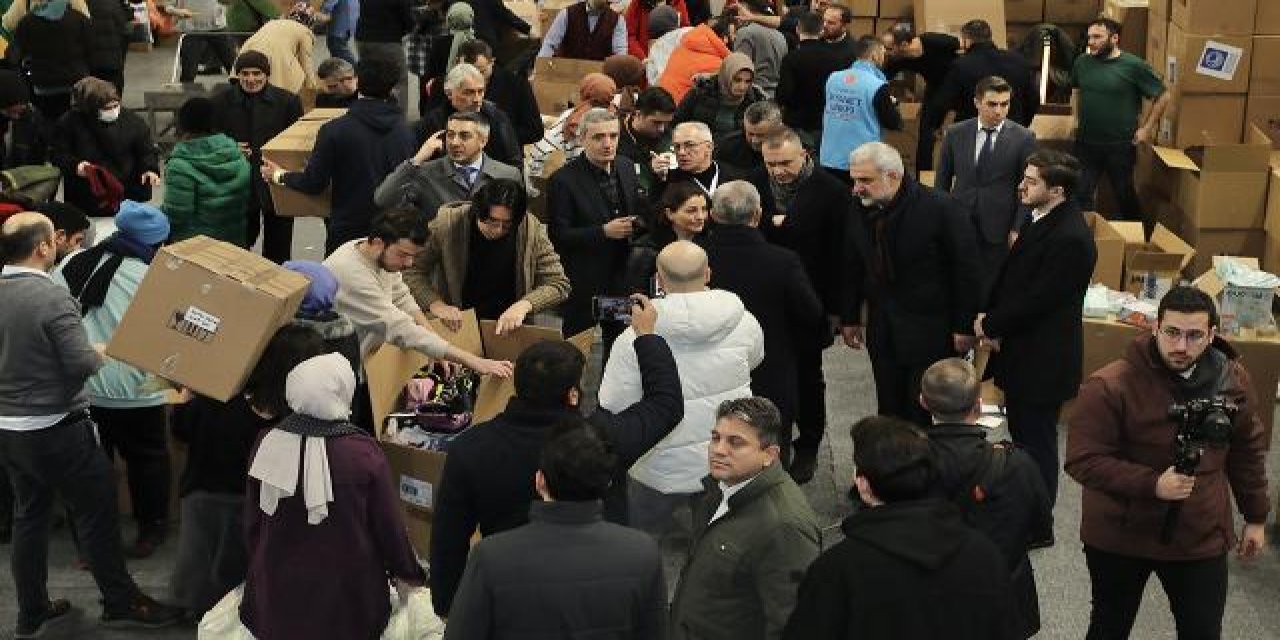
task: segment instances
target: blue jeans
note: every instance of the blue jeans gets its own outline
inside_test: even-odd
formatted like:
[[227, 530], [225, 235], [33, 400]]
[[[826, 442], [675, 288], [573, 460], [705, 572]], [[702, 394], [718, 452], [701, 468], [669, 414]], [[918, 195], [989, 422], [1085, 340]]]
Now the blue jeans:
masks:
[[353, 65], [356, 63], [356, 57], [350, 46], [348, 34], [340, 35], [330, 33], [326, 35], [326, 43], [330, 56], [345, 60]]

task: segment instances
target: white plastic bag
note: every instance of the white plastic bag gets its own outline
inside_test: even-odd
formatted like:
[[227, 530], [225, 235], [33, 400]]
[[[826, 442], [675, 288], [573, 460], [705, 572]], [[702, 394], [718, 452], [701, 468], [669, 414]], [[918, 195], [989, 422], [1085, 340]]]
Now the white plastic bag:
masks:
[[[381, 636], [382, 640], [438, 640], [443, 637], [444, 623], [435, 613], [431, 601], [429, 590], [424, 588], [410, 590], [407, 601], [402, 604], [394, 588], [388, 587], [392, 610], [386, 629]], [[198, 627], [198, 640], [254, 640], [253, 636], [240, 621], [239, 610], [243, 595], [243, 585], [235, 588], [203, 616]]]
[[232, 590], [202, 617], [198, 627], [197, 634], [198, 640], [254, 640], [253, 636], [241, 622], [239, 616], [239, 610], [243, 595], [243, 584]]

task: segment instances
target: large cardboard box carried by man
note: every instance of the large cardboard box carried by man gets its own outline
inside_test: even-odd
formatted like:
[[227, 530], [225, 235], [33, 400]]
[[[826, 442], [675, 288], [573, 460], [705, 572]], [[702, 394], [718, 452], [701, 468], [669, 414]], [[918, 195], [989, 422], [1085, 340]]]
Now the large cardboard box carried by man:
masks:
[[[312, 109], [292, 125], [263, 145], [262, 156], [289, 172], [303, 171], [313, 150], [320, 127], [327, 122], [345, 113], [346, 109], [334, 108]], [[276, 214], [291, 217], [327, 217], [330, 212], [331, 189], [326, 189], [322, 194], [310, 195], [283, 186], [267, 183]]]

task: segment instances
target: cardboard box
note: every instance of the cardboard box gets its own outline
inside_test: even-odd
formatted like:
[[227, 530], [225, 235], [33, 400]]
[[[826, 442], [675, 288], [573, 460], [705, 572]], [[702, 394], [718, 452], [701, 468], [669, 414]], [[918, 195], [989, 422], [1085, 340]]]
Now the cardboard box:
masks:
[[1046, 0], [1045, 7], [1045, 22], [1058, 24], [1063, 23], [1086, 23], [1098, 17], [1100, 9], [1100, 0]]
[[[542, 11], [534, 1], [530, 0], [504, 0], [504, 5], [514, 14], [532, 26], [529, 37], [539, 37], [546, 32], [545, 25], [542, 24]], [[555, 10], [551, 10], [553, 18]]]
[[1252, 37], [1229, 35], [1202, 35], [1187, 31], [1175, 24], [1170, 24], [1167, 36], [1165, 81], [1181, 94], [1211, 93], [1246, 93], [1249, 89], [1253, 44]]
[[1254, 36], [1252, 42], [1254, 59], [1264, 61], [1250, 67], [1249, 93], [1254, 94], [1280, 95], [1280, 65], [1276, 65], [1273, 61], [1280, 60], [1280, 36]]
[[1038, 23], [1045, 20], [1045, 0], [1004, 0], [1006, 22], [1012, 23]]
[[1093, 233], [1097, 256], [1091, 282], [1103, 284], [1113, 290], [1120, 290], [1123, 285], [1123, 269], [1126, 241], [1107, 219], [1095, 212], [1085, 212], [1086, 220]]
[[[408, 380], [430, 360], [419, 353], [386, 344], [365, 360], [374, 423], [398, 489], [403, 513], [415, 550], [425, 558], [429, 545], [435, 490], [439, 483], [446, 456], [445, 452], [418, 449], [389, 441], [384, 422], [399, 398]], [[523, 350], [537, 342], [563, 339], [559, 331], [544, 327], [526, 326], [506, 336], [498, 336], [494, 333], [495, 321], [477, 321], [474, 309], [463, 311], [463, 327], [457, 332], [451, 331], [436, 319], [431, 322], [433, 329], [456, 347], [474, 354], [496, 359], [515, 360]], [[485, 377], [478, 386], [472, 424], [486, 422], [505, 409], [508, 400], [514, 393], [514, 380]], [[567, 339], [585, 353], [590, 353], [595, 334], [589, 330]]]
[[1149, 0], [1150, 24], [1164, 23], [1168, 23], [1170, 19], [1171, 8], [1170, 6], [1171, 0]]
[[1149, 241], [1144, 240], [1144, 230], [1141, 222], [1112, 222], [1111, 226], [1125, 239], [1124, 280], [1124, 290], [1146, 298], [1158, 298], [1179, 279], [1182, 272], [1193, 258], [1196, 250], [1163, 225], [1157, 224]]
[[1149, 17], [1150, 12], [1148, 0], [1106, 0], [1101, 15], [1112, 19], [1120, 23], [1122, 27], [1119, 46], [1122, 50], [1137, 53], [1144, 53], [1147, 45]]
[[1280, 4], [1272, 0], [1262, 0], [1257, 3], [1257, 11], [1255, 17], [1254, 33], [1264, 35], [1280, 35]]
[[[325, 108], [312, 110], [261, 147], [263, 156], [288, 171], [303, 171], [313, 149], [318, 131], [323, 124], [345, 113], [346, 109]], [[322, 194], [310, 195], [283, 186], [267, 184], [276, 213], [283, 216], [298, 217], [310, 216], [325, 217], [329, 216], [331, 189], [327, 188]]]
[[851, 37], [856, 39], [866, 35], [876, 35], [876, 27], [877, 19], [868, 17], [855, 17], [850, 23], [847, 30]]
[[913, 17], [914, 4], [914, 0], [880, 0], [878, 14], [882, 18], [904, 18], [909, 19]]
[[1028, 36], [1037, 23], [1017, 23], [1011, 22], [1006, 25], [1006, 35], [1007, 39], [1006, 46], [1009, 49], [1016, 49]]
[[1232, 144], [1240, 142], [1244, 128], [1244, 118], [1247, 96], [1235, 94], [1223, 95], [1176, 95], [1162, 116], [1156, 136], [1157, 145], [1166, 147], [1183, 148], [1206, 143], [1219, 144]]
[[307, 278], [237, 246], [201, 235], [160, 249], [107, 348], [107, 355], [223, 402], [238, 394], [270, 338], [278, 328], [292, 319], [309, 285]]
[[878, 0], [845, 0], [840, 3], [852, 9], [856, 17], [866, 17], [875, 18], [878, 14]]
[[1152, 10], [1148, 18], [1147, 39], [1144, 49], [1135, 49], [1134, 54], [1145, 49], [1146, 60], [1161, 80], [1166, 80], [1166, 65], [1167, 37], [1169, 25], [1168, 21], [1160, 19]]
[[917, 102], [906, 102], [898, 105], [899, 111], [903, 119], [903, 127], [901, 131], [883, 130], [882, 135], [883, 142], [895, 148], [899, 153], [908, 172], [914, 175], [919, 137], [919, 117], [921, 104]]
[[1273, 150], [1280, 149], [1280, 95], [1257, 95], [1250, 93], [1247, 98], [1245, 117], [1246, 127], [1250, 126], [1255, 127], [1265, 136], [1270, 139]]
[[1261, 229], [1264, 223], [1270, 158], [1270, 140], [1251, 126], [1249, 143], [1195, 146], [1184, 151], [1162, 147], [1154, 148], [1155, 153], [1166, 166], [1179, 170], [1177, 204], [1182, 210], [1185, 223], [1182, 228], [1185, 234], [1192, 229]]
[[1172, 23], [1190, 33], [1216, 34], [1253, 35], [1255, 18], [1258, 3], [1271, 3], [1275, 0], [1172, 0], [1170, 4], [1170, 18]]
[[1210, 270], [1216, 258], [1223, 256], [1246, 256], [1261, 261], [1264, 256], [1266, 244], [1266, 232], [1262, 229], [1222, 230], [1201, 230], [1191, 229], [1183, 232], [1182, 236], [1197, 252], [1188, 266], [1188, 273], [1199, 274]]
[[940, 32], [958, 36], [962, 25], [973, 19], [985, 19], [992, 28], [993, 43], [1007, 42], [1004, 0], [967, 0], [960, 2], [953, 0], [914, 0], [914, 17], [918, 32]]
[[602, 71], [603, 63], [599, 61], [564, 58], [536, 58], [534, 66], [534, 76], [537, 81], [531, 81], [540, 113], [547, 115], [558, 116], [578, 100], [578, 86], [581, 79], [589, 73]]
[[1264, 224], [1265, 238], [1264, 236], [1265, 247], [1263, 259], [1263, 268], [1272, 273], [1280, 273], [1280, 170], [1273, 168], [1269, 175], [1269, 188], [1267, 208]]

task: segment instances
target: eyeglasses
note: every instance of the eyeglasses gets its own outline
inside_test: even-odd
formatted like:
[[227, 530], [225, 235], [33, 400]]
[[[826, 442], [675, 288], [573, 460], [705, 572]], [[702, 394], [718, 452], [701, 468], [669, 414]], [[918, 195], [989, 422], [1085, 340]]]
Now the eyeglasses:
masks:
[[710, 141], [689, 141], [685, 142], [677, 142], [672, 144], [672, 149], [677, 152], [682, 151], [691, 151], [703, 144], [710, 144]]
[[1160, 329], [1161, 334], [1170, 341], [1175, 342], [1185, 339], [1188, 345], [1197, 345], [1203, 342], [1209, 336], [1206, 332], [1199, 330], [1195, 330], [1183, 331], [1177, 327], [1167, 326]]

